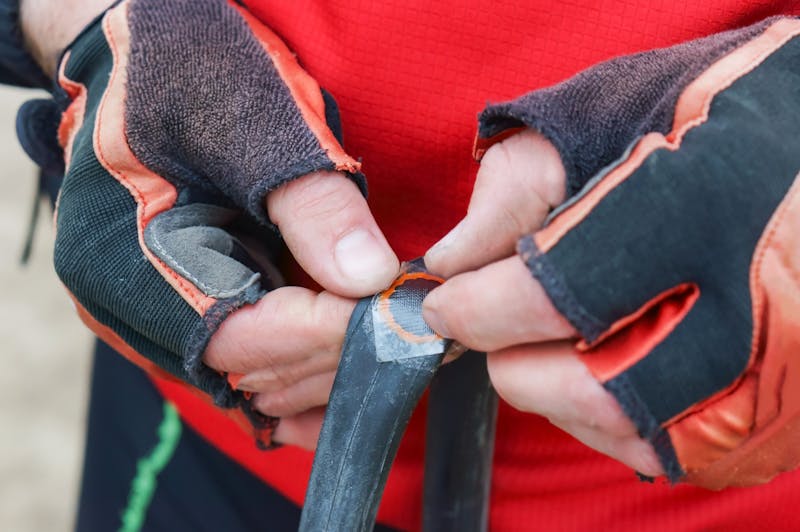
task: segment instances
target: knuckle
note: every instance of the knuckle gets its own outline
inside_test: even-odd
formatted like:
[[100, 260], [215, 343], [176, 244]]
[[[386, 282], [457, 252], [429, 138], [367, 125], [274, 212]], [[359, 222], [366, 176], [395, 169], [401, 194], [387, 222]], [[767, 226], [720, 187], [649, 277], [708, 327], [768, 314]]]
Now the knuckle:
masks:
[[288, 184], [276, 213], [279, 219], [277, 223], [285, 223], [291, 219], [307, 220], [308, 218], [335, 219], [360, 207], [363, 202], [363, 198], [353, 184], [342, 175], [312, 174]]
[[508, 139], [495, 144], [488, 149], [481, 161], [481, 169], [486, 171], [487, 175], [491, 175], [497, 177], [508, 173], [513, 160], [513, 152], [509, 149]]
[[535, 228], [531, 226], [528, 214], [519, 209], [516, 205], [501, 204], [498, 208], [497, 214], [498, 222], [501, 227], [497, 228], [502, 235], [508, 235], [513, 238], [515, 243], [517, 238], [529, 232]]
[[258, 304], [258, 312], [254, 329], [266, 330], [273, 334], [278, 334], [282, 331], [291, 331], [302, 330], [309, 320], [309, 310], [313, 304], [314, 293], [305, 288], [292, 286], [284, 286], [267, 293]]
[[354, 302], [327, 292], [321, 292], [316, 298], [311, 312], [312, 322], [315, 326], [315, 330], [319, 331], [316, 346], [321, 352], [334, 351], [338, 352], [341, 348], [348, 323], [354, 307]]

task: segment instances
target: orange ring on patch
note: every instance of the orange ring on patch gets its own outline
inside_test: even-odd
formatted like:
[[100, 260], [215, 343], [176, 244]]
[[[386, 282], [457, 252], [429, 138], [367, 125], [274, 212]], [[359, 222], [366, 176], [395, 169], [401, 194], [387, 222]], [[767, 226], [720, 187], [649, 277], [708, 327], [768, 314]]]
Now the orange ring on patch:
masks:
[[397, 278], [388, 289], [380, 294], [377, 304], [377, 308], [379, 313], [384, 320], [389, 329], [408, 342], [418, 344], [434, 341], [442, 337], [435, 333], [424, 336], [419, 336], [408, 331], [398, 324], [393, 315], [390, 308], [390, 297], [398, 288], [410, 280], [419, 279], [424, 279], [436, 282], [440, 284], [444, 282], [443, 278], [424, 272], [411, 272], [403, 275]]

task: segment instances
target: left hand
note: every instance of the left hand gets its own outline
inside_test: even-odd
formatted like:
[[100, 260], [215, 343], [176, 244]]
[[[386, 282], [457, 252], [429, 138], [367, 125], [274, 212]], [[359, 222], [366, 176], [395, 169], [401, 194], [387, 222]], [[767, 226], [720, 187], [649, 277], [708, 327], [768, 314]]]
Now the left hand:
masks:
[[519, 236], [540, 228], [549, 212], [565, 199], [565, 172], [557, 151], [540, 133], [527, 130], [489, 148], [482, 161], [467, 215], [459, 225], [425, 255], [426, 265], [432, 272], [450, 279], [431, 293], [424, 303], [424, 318], [439, 333], [475, 349], [488, 352], [488, 368], [492, 382], [499, 394], [515, 408], [543, 416], [587, 445], [647, 475], [656, 476], [664, 473], [652, 446], [638, 435], [636, 427], [622, 411], [616, 400], [598, 383], [575, 353], [569, 342], [556, 341], [576, 336], [575, 330], [555, 309], [539, 283], [535, 281], [514, 249]]
[[357, 298], [370, 295], [388, 285], [397, 273], [398, 263], [376, 223], [362, 194], [349, 178], [331, 173], [317, 172], [287, 183], [268, 195], [267, 201], [272, 220], [280, 229], [286, 244], [299, 264], [315, 281], [328, 290], [320, 293], [299, 286], [284, 286], [271, 291], [252, 305], [241, 308], [224, 321], [210, 341], [204, 355], [204, 363], [220, 372], [242, 376], [235, 383], [238, 390], [253, 393], [252, 406], [265, 415], [283, 418], [273, 434], [273, 441], [314, 449], [323, 417], [323, 407], [328, 401], [350, 315]]
[[[326, 402], [352, 303], [344, 298], [321, 296], [303, 289], [279, 288], [280, 280], [259, 258], [274, 259], [274, 235], [266, 228], [276, 224], [297, 263], [325, 289], [345, 297], [367, 296], [389, 284], [398, 271], [398, 261], [373, 219], [365, 200], [359, 163], [345, 153], [336, 137], [336, 105], [301, 67], [282, 40], [238, 3], [207, 0], [127, 0], [116, 3], [84, 30], [63, 55], [58, 82], [70, 101], [35, 104], [32, 109], [47, 109], [65, 156], [66, 172], [57, 207], [55, 267], [88, 325], [127, 357], [159, 377], [180, 379], [210, 396], [216, 405], [241, 411], [231, 414], [264, 443], [281, 415], [290, 416]], [[234, 387], [238, 375], [247, 374], [238, 384], [250, 384], [246, 394]]]
[[[579, 360], [614, 398], [656, 453], [668, 478], [712, 489], [759, 484], [800, 466], [797, 442], [800, 435], [800, 330], [797, 319], [800, 308], [800, 153], [790, 140], [800, 136], [800, 111], [797, 88], [800, 21], [786, 16], [669, 48], [611, 59], [553, 87], [533, 91], [512, 101], [488, 106], [480, 116], [476, 153], [524, 125], [544, 132], [553, 146], [531, 132], [511, 138], [487, 152], [467, 219], [449, 240], [433, 249], [427, 257], [431, 270], [449, 275], [496, 261], [476, 271], [456, 276], [429, 296], [427, 317], [436, 330], [475, 348], [496, 352], [511, 346], [579, 335]], [[648, 473], [642, 461], [613, 439], [613, 421], [586, 435], [594, 406], [614, 404], [601, 398], [579, 412], [567, 429], [588, 443]], [[498, 391], [523, 408], [549, 413], [537, 390], [515, 388], [490, 353], [490, 365]], [[569, 386], [590, 390], [593, 382], [577, 369], [568, 373], [569, 355], [556, 359], [568, 377], [555, 392], [566, 413], [575, 401]], [[535, 379], [520, 359], [510, 358], [511, 378]], [[540, 228], [545, 213], [557, 204], [561, 208]], [[519, 257], [507, 258], [516, 235]], [[558, 169], [556, 149], [567, 172]], [[572, 198], [562, 204], [566, 188]]]

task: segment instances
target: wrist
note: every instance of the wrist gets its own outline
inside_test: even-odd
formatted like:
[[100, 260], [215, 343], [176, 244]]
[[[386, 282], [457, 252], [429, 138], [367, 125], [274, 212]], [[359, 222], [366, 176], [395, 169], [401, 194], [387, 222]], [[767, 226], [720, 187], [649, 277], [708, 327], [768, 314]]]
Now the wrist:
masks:
[[64, 50], [94, 18], [98, 16], [113, 3], [113, 0], [20, 0], [20, 27], [27, 50], [47, 75], [51, 77], [55, 75], [58, 61]]

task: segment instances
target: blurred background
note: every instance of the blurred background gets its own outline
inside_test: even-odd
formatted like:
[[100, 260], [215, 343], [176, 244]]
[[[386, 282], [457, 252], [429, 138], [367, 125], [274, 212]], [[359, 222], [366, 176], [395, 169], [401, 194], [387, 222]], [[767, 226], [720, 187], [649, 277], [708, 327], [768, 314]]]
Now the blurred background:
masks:
[[90, 335], [75, 315], [70, 302], [53, 271], [52, 262], [53, 238], [50, 207], [42, 204], [31, 258], [27, 266], [21, 266], [20, 262], [37, 182], [35, 169], [19, 146], [14, 131], [16, 109], [27, 99], [41, 96], [34, 92], [0, 87], [0, 259], [0, 529], [15, 532], [55, 532], [72, 530], [82, 456], [83, 435], [90, 368]]

